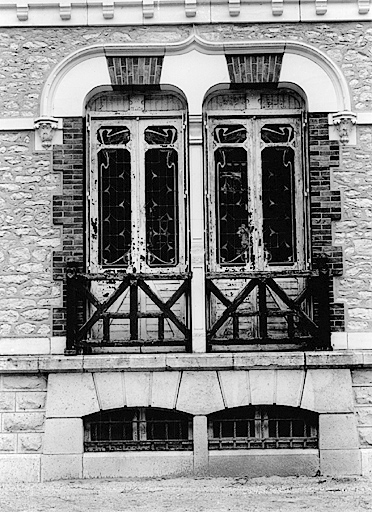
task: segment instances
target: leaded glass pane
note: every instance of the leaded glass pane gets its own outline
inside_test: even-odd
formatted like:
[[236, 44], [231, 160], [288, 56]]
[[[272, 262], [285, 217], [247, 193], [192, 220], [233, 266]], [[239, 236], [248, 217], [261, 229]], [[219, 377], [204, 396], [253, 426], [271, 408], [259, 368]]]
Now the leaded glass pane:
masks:
[[250, 216], [248, 209], [247, 157], [246, 150], [241, 147], [230, 148], [218, 148], [215, 152], [215, 169], [217, 180], [217, 195], [218, 259], [220, 264], [243, 264], [252, 260], [252, 250]]
[[146, 151], [145, 158], [145, 180], [146, 240], [148, 259], [149, 266], [177, 265], [178, 261], [178, 219], [177, 196], [178, 156], [176, 149], [154, 148]]
[[263, 235], [264, 243], [267, 259], [270, 263], [286, 263], [293, 262], [295, 258], [294, 225], [294, 161], [295, 157], [294, 150], [289, 147], [273, 146], [262, 149], [262, 190], [263, 212]]
[[174, 144], [177, 140], [177, 129], [172, 126], [149, 126], [145, 131], [145, 140], [148, 144], [155, 145], [167, 145]]
[[97, 131], [97, 139], [98, 143], [108, 145], [125, 145], [129, 142], [130, 138], [130, 132], [128, 128], [124, 126], [102, 126]]
[[100, 196], [100, 228], [101, 232], [100, 241], [100, 252], [101, 264], [104, 266], [123, 266], [128, 264], [128, 258], [131, 242], [131, 180], [130, 173], [131, 169], [130, 152], [126, 149], [116, 148], [118, 149], [103, 149], [98, 152], [98, 159]]
[[241, 143], [245, 141], [247, 137], [247, 133], [245, 127], [241, 125], [218, 125], [214, 130], [214, 141], [221, 144], [226, 143], [230, 144], [233, 143]]

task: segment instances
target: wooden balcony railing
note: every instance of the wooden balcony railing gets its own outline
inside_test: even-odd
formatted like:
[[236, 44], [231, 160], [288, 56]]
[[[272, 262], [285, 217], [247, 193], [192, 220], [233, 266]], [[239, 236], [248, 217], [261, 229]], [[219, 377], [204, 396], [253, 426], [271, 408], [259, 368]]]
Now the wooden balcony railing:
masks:
[[[262, 349], [287, 345], [289, 349], [294, 348], [317, 349], [330, 350], [330, 312], [329, 275], [326, 264], [316, 270], [302, 271], [246, 272], [241, 273], [229, 272], [207, 273], [206, 278], [207, 302], [209, 306], [209, 323], [207, 331], [207, 345], [209, 350], [220, 351], [222, 345], [230, 347], [239, 345], [248, 349], [256, 344]], [[242, 282], [240, 291], [232, 298], [226, 296], [227, 284], [234, 281]], [[290, 280], [302, 283], [295, 297], [290, 297], [285, 285]], [[250, 329], [241, 329], [242, 319], [249, 319]], [[214, 312], [210, 309], [214, 299]], [[282, 324], [278, 330], [278, 322]]]
[[[66, 283], [67, 287], [67, 331], [66, 354], [74, 354], [82, 352], [89, 353], [95, 347], [103, 348], [114, 347], [169, 346], [183, 346], [186, 351], [191, 351], [190, 329], [186, 321], [173, 312], [172, 308], [181, 298], [185, 299], [184, 311], [187, 311], [187, 301], [189, 296], [191, 274], [186, 273], [169, 275], [161, 274], [128, 274], [124, 272], [88, 273], [77, 272], [74, 266], [70, 265], [67, 271]], [[150, 281], [163, 281], [180, 283], [176, 290], [165, 300], [149, 285]], [[157, 319], [157, 337], [145, 340], [140, 338], [139, 323], [145, 319]], [[151, 311], [143, 311], [140, 306], [139, 293], [153, 301]], [[113, 322], [126, 320], [119, 338], [117, 332], [114, 340], [112, 333]], [[173, 330], [180, 333], [180, 337], [169, 339], [166, 335], [165, 323], [173, 326]], [[111, 292], [96, 294], [98, 283], [110, 285]], [[117, 308], [117, 304], [123, 304], [126, 294], [127, 308]], [[100, 299], [96, 295], [103, 295], [104, 299]], [[95, 289], [93, 283], [97, 283]]]

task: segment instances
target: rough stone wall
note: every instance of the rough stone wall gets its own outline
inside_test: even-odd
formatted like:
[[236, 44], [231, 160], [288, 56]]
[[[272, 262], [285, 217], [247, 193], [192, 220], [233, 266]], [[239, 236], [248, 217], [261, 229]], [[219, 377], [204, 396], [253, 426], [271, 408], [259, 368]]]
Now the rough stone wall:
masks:
[[372, 331], [372, 127], [359, 127], [358, 146], [346, 148], [343, 152], [343, 157], [341, 166], [333, 172], [334, 185], [342, 191], [343, 203], [343, 220], [334, 224], [335, 243], [343, 248], [344, 258], [344, 274], [337, 282], [337, 297], [347, 305], [347, 329], [351, 331]]
[[59, 229], [50, 225], [52, 194], [59, 190], [59, 177], [51, 172], [50, 153], [32, 153], [31, 133], [25, 132], [0, 132], [0, 263], [1, 267], [0, 282], [0, 337], [15, 336], [47, 336], [51, 334], [51, 306], [60, 303], [60, 286], [53, 281], [51, 271], [51, 251], [61, 243]]
[[359, 435], [360, 445], [363, 448], [372, 448], [372, 370], [368, 369], [352, 370], [352, 377], [356, 415]]
[[[372, 110], [372, 23], [281, 24], [237, 25], [231, 24], [171, 27], [84, 27], [34, 29], [30, 28], [0, 29], [0, 115], [7, 117], [27, 117], [39, 115], [38, 105], [44, 83], [54, 67], [65, 57], [80, 48], [99, 43], [156, 42], [176, 42], [184, 39], [194, 30], [204, 38], [212, 41], [263, 40], [287, 39], [306, 42], [326, 53], [344, 72], [352, 93], [354, 111], [360, 112]], [[50, 172], [49, 153], [33, 153], [29, 133], [0, 133], [0, 202], [1, 235], [0, 263], [6, 272], [0, 279], [0, 336], [47, 336], [50, 332], [50, 309], [61, 306], [59, 286], [51, 280], [51, 250], [57, 248], [60, 241], [58, 231], [51, 223], [51, 193], [57, 194], [59, 176]], [[347, 304], [346, 330], [372, 331], [372, 266], [370, 255], [372, 248], [372, 199], [370, 194], [372, 137], [372, 128], [359, 128], [358, 142], [356, 148], [347, 148], [342, 151], [340, 168], [332, 167], [331, 180], [333, 189], [342, 189], [343, 217], [335, 229], [329, 229], [334, 245], [344, 247], [345, 274], [337, 280], [335, 301]], [[334, 328], [341, 325], [336, 313]]]
[[37, 375], [7, 375], [5, 374], [0, 376], [0, 414], [1, 418], [0, 427], [0, 455], [7, 453], [32, 454], [41, 453], [44, 428], [45, 416], [46, 391], [47, 383], [44, 377]]

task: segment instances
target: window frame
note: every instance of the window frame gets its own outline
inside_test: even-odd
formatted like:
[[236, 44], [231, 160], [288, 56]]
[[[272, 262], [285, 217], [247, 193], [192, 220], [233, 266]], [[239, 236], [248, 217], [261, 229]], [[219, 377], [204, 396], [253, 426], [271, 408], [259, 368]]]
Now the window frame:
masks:
[[[304, 108], [262, 109], [255, 105], [251, 107], [248, 98], [246, 106], [241, 111], [231, 107], [216, 108], [216, 101], [213, 102], [213, 108], [209, 109], [207, 104], [204, 110], [205, 141], [205, 178], [207, 191], [206, 196], [206, 243], [208, 250], [207, 266], [209, 271], [215, 272], [226, 271], [238, 272], [250, 270], [303, 270], [309, 268], [310, 260], [309, 189], [308, 181], [306, 113]], [[219, 263], [218, 254], [218, 220], [216, 212], [217, 206], [216, 193], [217, 195], [214, 159], [214, 152], [216, 145], [213, 139], [213, 129], [220, 124], [241, 124], [247, 128], [247, 139], [245, 143], [248, 165], [252, 164], [252, 172], [247, 171], [251, 195], [254, 203], [252, 207], [254, 217], [253, 226], [260, 225], [261, 233], [253, 229], [253, 251], [259, 264], [240, 264], [232, 265]], [[277, 262], [271, 263], [265, 262], [263, 240], [262, 199], [262, 178], [260, 129], [266, 124], [278, 123], [286, 124], [293, 123], [297, 132], [296, 137], [297, 150], [295, 156], [294, 196], [295, 210], [294, 216], [295, 232], [294, 263]], [[219, 91], [215, 96], [222, 93], [226, 94], [230, 91]], [[258, 170], [259, 177], [254, 176]], [[250, 91], [246, 90], [247, 96]], [[234, 92], [230, 95], [234, 97]]]
[[[169, 274], [186, 271], [188, 260], [187, 256], [188, 246], [188, 224], [186, 199], [188, 195], [187, 165], [185, 147], [185, 111], [159, 111], [130, 111], [106, 112], [88, 111], [87, 116], [87, 138], [88, 142], [87, 161], [87, 208], [86, 223], [87, 227], [86, 240], [87, 253], [86, 257], [88, 271], [95, 273], [106, 271], [119, 271]], [[98, 126], [129, 126], [133, 137], [125, 146], [131, 150], [131, 181], [132, 185], [131, 198], [131, 263], [127, 265], [102, 265], [99, 246], [100, 230], [99, 193], [99, 176], [97, 160], [99, 146], [95, 139], [95, 134]], [[147, 264], [146, 249], [146, 221], [144, 213], [145, 207], [145, 151], [152, 146], [144, 142], [144, 132], [146, 127], [155, 124], [165, 126], [173, 125], [177, 128], [178, 134], [177, 140], [174, 145], [177, 149], [178, 157], [176, 202], [178, 214], [177, 220], [178, 236], [178, 263], [160, 266], [151, 266]]]

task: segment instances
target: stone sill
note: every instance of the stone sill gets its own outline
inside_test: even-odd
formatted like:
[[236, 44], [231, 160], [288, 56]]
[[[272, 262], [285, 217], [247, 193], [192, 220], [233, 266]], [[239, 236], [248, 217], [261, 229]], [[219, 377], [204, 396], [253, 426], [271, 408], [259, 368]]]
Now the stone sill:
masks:
[[0, 357], [0, 373], [43, 373], [66, 372], [135, 371], [159, 371], [236, 370], [263, 369], [303, 369], [326, 368], [349, 368], [372, 367], [372, 350], [356, 351], [340, 350], [331, 352], [308, 352], [304, 353], [294, 352], [247, 353], [215, 354], [156, 354], [140, 355], [134, 354], [62, 356], [57, 355], [21, 356], [6, 356]]

